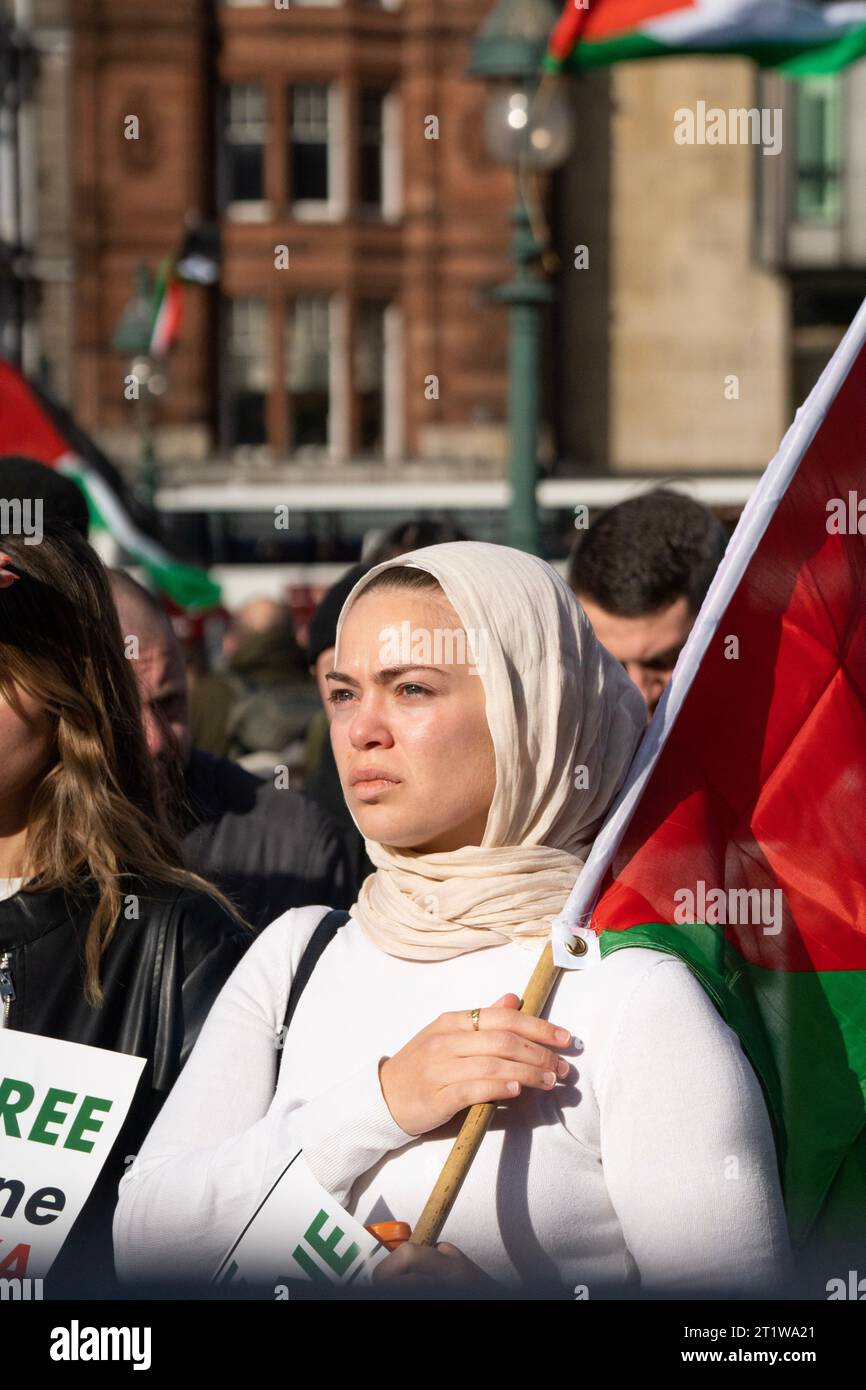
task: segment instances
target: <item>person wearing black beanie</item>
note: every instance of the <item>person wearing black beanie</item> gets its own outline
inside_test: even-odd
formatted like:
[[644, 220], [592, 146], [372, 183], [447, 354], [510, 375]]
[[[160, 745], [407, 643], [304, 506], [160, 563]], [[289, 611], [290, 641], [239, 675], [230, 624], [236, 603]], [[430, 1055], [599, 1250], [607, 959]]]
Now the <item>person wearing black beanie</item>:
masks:
[[0, 457], [0, 498], [7, 502], [15, 501], [41, 503], [42, 526], [51, 529], [68, 524], [86, 540], [88, 539], [89, 519], [87, 504], [83, 493], [73, 480], [42, 463], [25, 456], [8, 455]]
[[309, 622], [307, 646], [307, 659], [310, 670], [316, 679], [324, 702], [328, 691], [319, 673], [329, 667], [319, 657], [328, 657], [335, 646], [337, 622], [344, 602], [354, 585], [372, 566], [368, 563], [361, 563], [351, 568], [334, 583], [322, 599]]

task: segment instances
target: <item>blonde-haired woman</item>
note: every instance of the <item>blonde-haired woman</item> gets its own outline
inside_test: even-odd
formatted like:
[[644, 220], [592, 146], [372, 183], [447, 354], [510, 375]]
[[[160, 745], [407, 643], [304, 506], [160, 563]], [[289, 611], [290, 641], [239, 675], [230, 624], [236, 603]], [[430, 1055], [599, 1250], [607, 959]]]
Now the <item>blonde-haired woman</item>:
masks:
[[77, 1295], [101, 1295], [113, 1286], [111, 1219], [125, 1158], [135, 1152], [189, 1054], [207, 1011], [252, 938], [223, 897], [184, 867], [180, 849], [162, 818], [153, 767], [143, 736], [136, 684], [124, 647], [106, 575], [98, 556], [71, 526], [48, 524], [38, 545], [10, 535], [0, 538], [0, 980], [1, 1027], [142, 1056], [147, 1060], [132, 1106], [95, 1189], [50, 1273], [48, 1287], [57, 1290], [68, 1280]]
[[[121, 1276], [173, 1273], [207, 1279], [298, 1148], [320, 1184], [363, 1223], [388, 1214], [413, 1225], [421, 1211], [469, 1105], [501, 1102], [435, 1249], [402, 1245], [376, 1270], [376, 1287], [398, 1293], [430, 1287], [455, 1296], [490, 1291], [570, 1294], [580, 1284], [592, 1295], [640, 1286], [647, 1292], [770, 1289], [786, 1267], [787, 1238], [772, 1137], [758, 1082], [736, 1039], [684, 963], [638, 947], [613, 953], [595, 968], [563, 973], [542, 1020], [520, 1014], [518, 997], [625, 773], [645, 720], [642, 700], [617, 663], [599, 646], [569, 589], [542, 560], [500, 546], [462, 542], [430, 547], [376, 566], [355, 585], [342, 610], [331, 684], [331, 737], [344, 791], [374, 865], [348, 920], [320, 957], [291, 1021], [277, 1083], [274, 1044], [293, 976], [323, 908], [295, 909], [264, 930], [223, 990], [183, 1075], [120, 1189], [114, 1239]], [[739, 1159], [739, 1179], [729, 1181], [729, 1155]]]

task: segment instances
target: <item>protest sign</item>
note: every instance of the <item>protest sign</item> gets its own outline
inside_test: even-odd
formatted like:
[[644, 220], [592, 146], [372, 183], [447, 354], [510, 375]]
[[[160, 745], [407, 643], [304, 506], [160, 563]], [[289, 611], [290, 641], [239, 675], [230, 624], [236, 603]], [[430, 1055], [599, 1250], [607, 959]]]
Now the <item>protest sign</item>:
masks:
[[327, 1287], [365, 1284], [370, 1281], [375, 1265], [390, 1252], [353, 1217], [349, 1215], [312, 1174], [299, 1149], [266, 1196], [222, 1262], [215, 1276], [215, 1283], [248, 1284], [286, 1289], [299, 1280]]
[[82, 1208], [115, 1141], [132, 1100], [145, 1059], [5, 1028], [0, 1035], [0, 1277], [42, 1277], [47, 1273]]

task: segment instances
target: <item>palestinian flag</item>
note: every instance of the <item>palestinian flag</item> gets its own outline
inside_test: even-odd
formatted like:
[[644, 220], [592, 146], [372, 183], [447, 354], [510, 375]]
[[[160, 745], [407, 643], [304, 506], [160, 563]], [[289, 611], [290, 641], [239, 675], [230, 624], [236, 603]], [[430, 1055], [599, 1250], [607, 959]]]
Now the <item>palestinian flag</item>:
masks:
[[741, 519], [632, 768], [553, 934], [556, 964], [575, 963], [561, 952], [561, 934], [587, 923], [598, 934], [601, 955], [636, 945], [672, 953], [688, 963], [735, 1032], [761, 1080], [774, 1127], [793, 1246], [866, 1251], [866, 477], [862, 466], [866, 428], [866, 302], [785, 437]]
[[154, 288], [154, 301], [149, 354], [156, 359], [164, 358], [177, 337], [182, 319], [182, 289], [174, 267], [169, 259], [160, 264]]
[[605, 65], [629, 59], [704, 54], [730, 54], [744, 56], [793, 77], [836, 71], [866, 55], [866, 3], [817, 4], [809, 0], [586, 0], [584, 7], [569, 0], [552, 34], [542, 67], [551, 73]]
[[[106, 529], [138, 565], [144, 567], [158, 588], [183, 609], [208, 609], [220, 603], [220, 589], [205, 572], [175, 560], [160, 542], [157, 514], [136, 500], [115, 468], [62, 407], [32, 385], [8, 362], [0, 358], [0, 460], [5, 455], [25, 455], [74, 478], [85, 494], [93, 527]], [[2, 465], [0, 461], [0, 495], [2, 491]]]

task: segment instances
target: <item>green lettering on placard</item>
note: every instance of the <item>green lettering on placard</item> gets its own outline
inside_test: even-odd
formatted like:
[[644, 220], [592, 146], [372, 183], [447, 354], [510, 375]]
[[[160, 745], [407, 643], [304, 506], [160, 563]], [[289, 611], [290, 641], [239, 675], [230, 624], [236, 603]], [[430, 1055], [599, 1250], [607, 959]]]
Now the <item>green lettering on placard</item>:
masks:
[[[18, 1113], [28, 1108], [34, 1098], [34, 1088], [25, 1082], [6, 1077], [0, 1084], [0, 1118], [2, 1118], [6, 1134], [11, 1137], [22, 1138], [16, 1117]], [[17, 1088], [17, 1096], [13, 1102], [11, 1098], [13, 1088]]]
[[59, 1137], [57, 1133], [48, 1133], [47, 1124], [62, 1124], [67, 1117], [64, 1113], [57, 1109], [57, 1102], [64, 1103], [68, 1106], [75, 1100], [77, 1094], [55, 1088], [49, 1088], [28, 1135], [29, 1140], [50, 1145], [54, 1145]]
[[89, 1130], [97, 1133], [102, 1127], [103, 1121], [92, 1119], [92, 1111], [101, 1110], [107, 1112], [112, 1108], [113, 1102], [98, 1097], [86, 1096], [71, 1127], [63, 1147], [87, 1153], [92, 1152], [93, 1142], [82, 1138], [84, 1131]]
[[343, 1239], [345, 1234], [341, 1228], [335, 1225], [327, 1240], [323, 1240], [319, 1233], [328, 1216], [324, 1210], [320, 1210], [316, 1217], [306, 1231], [304, 1237], [307, 1242], [337, 1274], [341, 1278], [360, 1252], [359, 1246], [353, 1242], [343, 1256], [337, 1254], [335, 1247]]
[[246, 1285], [247, 1281], [240, 1275], [238, 1266], [236, 1261], [232, 1260], [225, 1272], [216, 1282], [224, 1284], [228, 1284], [233, 1282], [237, 1285]]
[[292, 1253], [295, 1261], [300, 1265], [313, 1281], [322, 1284], [329, 1285], [330, 1281], [321, 1269], [299, 1244]]

